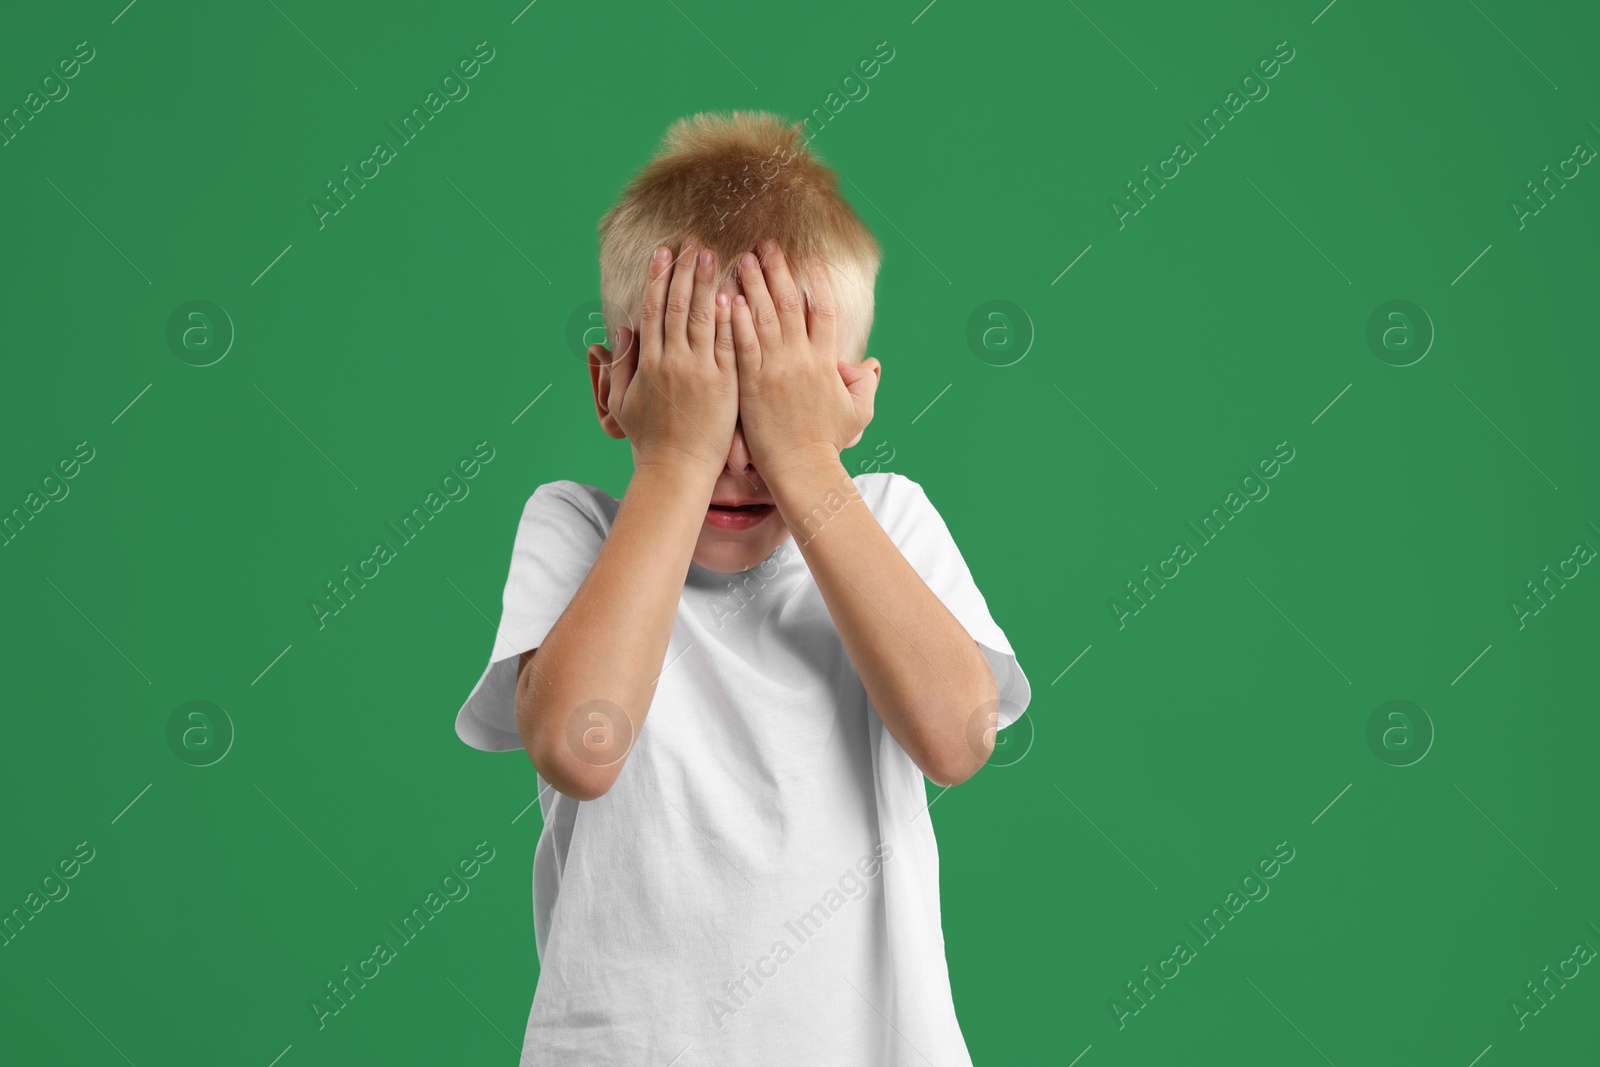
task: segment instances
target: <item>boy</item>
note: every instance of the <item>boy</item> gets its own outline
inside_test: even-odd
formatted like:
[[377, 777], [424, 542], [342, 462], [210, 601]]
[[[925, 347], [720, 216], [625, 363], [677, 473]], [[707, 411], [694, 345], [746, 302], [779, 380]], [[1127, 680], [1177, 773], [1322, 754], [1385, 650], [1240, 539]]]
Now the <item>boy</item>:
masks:
[[635, 469], [623, 499], [568, 480], [539, 485], [520, 518], [492, 660], [457, 716], [457, 735], [479, 750], [525, 749], [536, 769], [544, 824], [534, 858], [535, 934], [540, 973], [522, 1050], [525, 1064], [971, 1067], [952, 1002], [939, 920], [938, 859], [922, 776], [948, 787], [970, 777], [992, 753], [994, 732], [1020, 717], [1031, 689], [938, 513], [916, 482], [893, 472], [848, 476], [839, 458], [870, 422], [880, 363], [864, 356], [880, 249], [794, 126], [761, 112], [682, 119], [599, 225], [603, 304], [613, 343], [588, 349], [596, 413], [607, 434], [630, 441]]

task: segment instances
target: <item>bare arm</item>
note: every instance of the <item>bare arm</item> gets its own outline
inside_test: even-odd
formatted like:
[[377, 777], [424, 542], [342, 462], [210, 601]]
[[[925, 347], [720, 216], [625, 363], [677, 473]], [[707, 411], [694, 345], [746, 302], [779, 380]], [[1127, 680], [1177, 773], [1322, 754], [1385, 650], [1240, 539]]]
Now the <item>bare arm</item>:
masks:
[[993, 672], [977, 643], [913, 568], [861, 498], [837, 455], [790, 468], [771, 486], [779, 511], [791, 528], [866, 691], [889, 732], [928, 778], [945, 787], [961, 783], [979, 770], [992, 751], [993, 733], [987, 713], [998, 707], [998, 691]]
[[538, 648], [522, 656], [516, 694], [516, 725], [526, 750], [542, 777], [561, 793], [585, 801], [601, 796], [614, 782], [651, 706], [688, 568], [718, 475], [724, 469], [738, 413], [736, 368], [726, 309], [713, 308], [715, 263], [696, 263], [698, 244], [690, 240], [676, 264], [654, 260], [641, 311], [639, 345], [618, 344], [629, 351], [610, 376], [609, 410], [634, 444], [636, 468], [613, 525], [587, 576]]
[[980, 648], [914, 569], [860, 497], [838, 457], [871, 420], [879, 365], [871, 356], [856, 365], [839, 359], [838, 311], [826, 262], [816, 257], [804, 266], [812, 288], [809, 306], [799, 293], [783, 250], [769, 238], [759, 243], [764, 259], [749, 254], [739, 260], [743, 294], [735, 303], [732, 320], [745, 439], [781, 514], [793, 532], [863, 685], [888, 730], [927, 777], [944, 786], [960, 783], [977, 771], [993, 749], [990, 714], [998, 710], [997, 682]]
[[602, 795], [614, 781], [646, 718], [664, 658], [687, 569], [715, 482], [715, 475], [663, 465], [636, 469], [609, 534], [586, 578], [539, 648], [523, 655], [517, 688], [516, 722], [527, 752], [543, 778], [562, 793], [584, 801]]

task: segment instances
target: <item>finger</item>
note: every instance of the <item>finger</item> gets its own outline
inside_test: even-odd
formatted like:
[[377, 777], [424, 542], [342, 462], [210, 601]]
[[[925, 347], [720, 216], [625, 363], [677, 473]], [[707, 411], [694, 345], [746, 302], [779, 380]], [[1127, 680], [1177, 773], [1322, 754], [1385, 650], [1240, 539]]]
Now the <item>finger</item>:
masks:
[[737, 369], [736, 350], [732, 322], [732, 301], [727, 293], [717, 292], [715, 299], [715, 327], [714, 358], [719, 368], [725, 371]]
[[775, 240], [768, 238], [763, 243], [762, 269], [769, 292], [777, 312], [779, 326], [784, 338], [792, 342], [807, 337], [804, 303], [795, 281], [790, 271], [787, 258]]
[[853, 397], [862, 396], [869, 398], [874, 397], [880, 380], [880, 373], [875, 372], [880, 365], [875, 358], [869, 357], [859, 364], [854, 364], [841, 360], [837, 361], [841, 376], [848, 390]]
[[[863, 372], [852, 379], [846, 378], [846, 386], [852, 400], [856, 418], [856, 425], [864, 430], [873, 418], [876, 393], [881, 375], [876, 372], [879, 365], [875, 358], [869, 357], [858, 368]], [[840, 361], [841, 368], [847, 365]]]
[[626, 327], [619, 327], [617, 340], [611, 363], [611, 388], [607, 406], [614, 415], [621, 410], [628, 387], [638, 369], [638, 348], [632, 330]]
[[701, 356], [711, 356], [715, 337], [715, 316], [714, 299], [717, 294], [715, 259], [714, 252], [708, 248], [701, 248], [697, 254], [693, 280], [693, 290], [687, 324], [688, 339], [691, 349]]
[[762, 367], [762, 352], [760, 339], [757, 333], [751, 309], [746, 296], [741, 294], [734, 297], [731, 311], [732, 329], [738, 372], [742, 378], [756, 374]]
[[666, 299], [664, 325], [664, 335], [667, 341], [664, 353], [672, 350], [672, 341], [686, 340], [689, 307], [692, 301], [698, 244], [692, 236], [685, 239], [674, 263]]
[[663, 245], [654, 250], [643, 295], [640, 318], [639, 358], [643, 366], [650, 366], [658, 362], [662, 351], [663, 321], [672, 256], [671, 250]]
[[760, 345], [774, 352], [781, 351], [783, 337], [777, 312], [767, 286], [759, 259], [753, 254], [747, 253], [740, 259], [740, 277], [750, 314]]
[[826, 264], [818, 257], [812, 256], [807, 261], [806, 274], [811, 287], [810, 303], [807, 313], [807, 326], [809, 338], [816, 349], [836, 358], [839, 354], [837, 350], [837, 307]]

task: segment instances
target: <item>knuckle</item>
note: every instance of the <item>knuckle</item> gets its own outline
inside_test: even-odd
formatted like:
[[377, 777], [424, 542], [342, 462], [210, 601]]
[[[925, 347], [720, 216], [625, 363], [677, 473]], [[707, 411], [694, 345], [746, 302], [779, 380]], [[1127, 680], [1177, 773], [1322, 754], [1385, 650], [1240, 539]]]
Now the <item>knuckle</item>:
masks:
[[799, 293], [790, 289], [776, 295], [780, 311], [786, 315], [800, 310], [802, 306], [802, 299]]
[[703, 304], [694, 303], [689, 307], [688, 320], [691, 325], [698, 327], [703, 327], [713, 324], [714, 320], [711, 309]]
[[679, 292], [669, 294], [666, 301], [666, 307], [667, 313], [676, 316], [685, 314], [689, 310], [690, 302], [688, 294]]

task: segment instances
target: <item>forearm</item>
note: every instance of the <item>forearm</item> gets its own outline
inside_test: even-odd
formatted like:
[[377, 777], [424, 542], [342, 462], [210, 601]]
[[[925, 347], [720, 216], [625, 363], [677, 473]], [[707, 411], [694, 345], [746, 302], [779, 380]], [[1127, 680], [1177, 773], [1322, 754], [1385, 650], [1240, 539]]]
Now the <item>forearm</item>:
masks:
[[544, 778], [562, 793], [586, 800], [603, 794], [614, 781], [646, 718], [665, 656], [689, 564], [715, 481], [715, 473], [668, 465], [641, 465], [634, 473], [611, 528], [586, 578], [519, 677], [516, 723], [530, 757]]
[[959, 784], [978, 769], [989, 754], [993, 733], [971, 729], [976, 715], [996, 705], [998, 695], [993, 673], [976, 642], [915, 571], [861, 498], [836, 455], [792, 467], [770, 487], [779, 510], [799, 546], [868, 695], [887, 728], [927, 777], [942, 785]]

